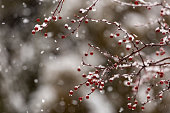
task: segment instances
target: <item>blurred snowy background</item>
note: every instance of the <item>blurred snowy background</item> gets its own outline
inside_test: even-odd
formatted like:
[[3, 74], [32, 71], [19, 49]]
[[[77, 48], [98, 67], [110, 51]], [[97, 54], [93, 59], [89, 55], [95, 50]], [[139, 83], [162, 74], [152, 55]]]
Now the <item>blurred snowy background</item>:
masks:
[[[81, 58], [88, 47], [88, 42], [100, 47], [103, 51], [107, 51], [113, 54], [118, 55], [125, 51], [122, 47], [117, 46], [116, 40], [110, 39], [109, 35], [115, 30], [115, 26], [109, 26], [102, 23], [100, 24], [92, 23], [81, 26], [79, 30], [79, 38], [74, 35], [63, 40], [63, 39], [58, 38], [62, 34], [66, 34], [67, 32], [64, 28], [64, 24], [70, 22], [65, 18], [69, 17], [74, 19], [73, 14], [78, 14], [80, 8], [87, 8], [92, 2], [92, 0], [66, 0], [61, 13], [63, 19], [59, 21], [51, 23], [46, 31], [48, 32], [48, 38], [44, 38], [44, 33], [40, 32], [33, 36], [31, 32], [36, 23], [35, 19], [39, 18], [42, 20], [50, 15], [50, 12], [54, 10], [58, 0], [0, 0], [0, 113], [116, 113], [120, 112], [127, 113], [139, 113], [141, 110], [131, 111], [127, 109], [127, 98], [131, 93], [130, 88], [124, 86], [122, 82], [117, 80], [105, 87], [105, 92], [103, 95], [98, 91], [91, 95], [89, 100], [80, 104], [77, 97], [87, 94], [88, 90], [86, 88], [82, 88], [74, 97], [69, 97], [68, 92], [76, 85], [84, 81], [81, 76], [81, 74], [76, 71], [81, 62]], [[134, 24], [148, 23], [158, 18], [160, 14], [160, 7], [156, 7], [149, 10], [145, 8], [138, 8], [134, 9], [131, 7], [117, 5], [111, 0], [101, 0], [96, 6], [97, 11], [88, 13], [90, 17], [102, 19], [105, 18], [110, 21], [117, 21], [121, 23], [123, 27], [139, 36], [138, 38], [147, 43], [153, 42], [157, 42], [160, 40], [160, 36], [153, 31], [158, 25], [157, 23], [146, 27], [140, 27], [136, 28]], [[168, 92], [162, 102], [153, 102], [148, 105], [144, 113], [170, 113], [170, 96]], [[106, 65], [106, 59], [99, 54], [96, 54], [86, 60], [92, 64], [100, 65], [98, 64]], [[145, 51], [146, 55], [150, 55], [152, 59], [156, 56], [153, 50], [151, 49]], [[170, 19], [168, 16], [166, 20], [169, 25]], [[83, 72], [87, 72], [89, 70], [85, 68]], [[156, 0], [148, 0], [152, 2]], [[169, 48], [165, 48], [166, 50], [170, 50]], [[124, 0], [127, 2], [131, 0]], [[129, 70], [125, 70], [127, 73]], [[170, 53], [165, 53], [169, 55]]]

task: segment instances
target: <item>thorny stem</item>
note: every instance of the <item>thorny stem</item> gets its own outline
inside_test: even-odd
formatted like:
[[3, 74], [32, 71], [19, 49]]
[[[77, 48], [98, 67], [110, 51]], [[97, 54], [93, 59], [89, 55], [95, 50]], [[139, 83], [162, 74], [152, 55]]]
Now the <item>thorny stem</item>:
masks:
[[[143, 64], [144, 67], [145, 65], [144, 60], [140, 53], [140, 51], [138, 52]], [[140, 50], [138, 48], [132, 40], [132, 43], [137, 50]]]
[[157, 99], [158, 97], [159, 99], [159, 95], [164, 93], [165, 92], [170, 90], [170, 82], [168, 80], [169, 83], [167, 89], [162, 90], [161, 93], [160, 93], [155, 96], [156, 97], [149, 100], [147, 98], [147, 101], [141, 104], [144, 105], [148, 103]]
[[167, 58], [164, 58], [156, 62], [151, 64], [152, 65], [154, 65], [161, 62], [166, 60], [170, 60], [170, 57], [165, 57]]
[[128, 3], [116, 0], [112, 0], [116, 3], [123, 4], [123, 5], [135, 7], [144, 7], [151, 6], [149, 7], [158, 6], [162, 6], [168, 8], [170, 7], [164, 6], [162, 2], [160, 3], [148, 3], [146, 2], [141, 4], [135, 5], [137, 4]]
[[[65, 36], [68, 36], [75, 33], [79, 28], [84, 20], [86, 19], [90, 10], [89, 7], [83, 17], [79, 18], [83, 20], [80, 20], [78, 26], [70, 33]], [[99, 0], [96, 0], [91, 6], [91, 8], [94, 7]]]
[[134, 51], [130, 54], [121, 59], [120, 58], [120, 62], [121, 62], [131, 56], [144, 49], [148, 47], [152, 47], [159, 46], [159, 47], [166, 46], [170, 46], [170, 44], [146, 44], [146, 45], [139, 49], [135, 51]]
[[137, 92], [134, 97], [134, 100], [136, 100], [136, 97], [139, 89], [141, 78], [142, 77], [140, 73], [141, 73], [141, 71], [147, 66], [143, 66], [138, 72], [136, 75], [138, 76], [139, 74], [139, 81], [137, 87], [137, 91], [135, 92]]
[[62, 8], [62, 6], [61, 7], [59, 12], [58, 9], [61, 3], [61, 1], [63, 6], [64, 0], [60, 0], [55, 10], [54, 11], [52, 16], [54, 16], [57, 10], [59, 14]]

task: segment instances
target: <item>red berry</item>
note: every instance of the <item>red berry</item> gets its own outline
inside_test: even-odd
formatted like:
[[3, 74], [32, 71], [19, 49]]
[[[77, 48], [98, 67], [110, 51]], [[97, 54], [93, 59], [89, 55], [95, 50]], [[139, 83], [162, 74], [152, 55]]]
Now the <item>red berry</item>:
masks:
[[77, 22], [75, 20], [71, 20], [72, 24], [73, 23]]
[[135, 44], [139, 44], [140, 41], [138, 40], [134, 41], [137, 43]]
[[123, 39], [123, 42], [126, 42], [126, 39]]
[[164, 81], [165, 84], [169, 84], [169, 82], [168, 81]]
[[76, 92], [78, 88], [78, 86], [75, 86], [74, 89]]
[[130, 55], [129, 60], [131, 61], [133, 59]]
[[89, 7], [89, 10], [92, 10], [92, 7]]
[[88, 23], [88, 19], [87, 20], [86, 18], [85, 23]]
[[84, 78], [88, 75], [83, 74], [82, 77], [84, 77]]
[[135, 110], [136, 108], [136, 106], [132, 106], [132, 109]]
[[159, 95], [159, 98], [163, 98], [163, 96], [161, 95]]
[[127, 85], [130, 85], [130, 82], [128, 80]]
[[56, 20], [56, 16], [53, 16], [52, 19], [55, 20]]
[[82, 70], [79, 68], [76, 70], [80, 72]]
[[131, 100], [130, 96], [129, 98], [128, 96], [128, 100]]
[[164, 75], [164, 74], [165, 73], [161, 72], [159, 74], [161, 79]]
[[114, 80], [111, 78], [108, 80], [111, 82]]
[[38, 18], [35, 20], [38, 22], [40, 22], [40, 19]]
[[58, 16], [58, 19], [62, 19], [61, 15], [59, 18]]
[[33, 29], [32, 34], [35, 34], [35, 31]]
[[104, 84], [104, 83], [102, 83], [101, 85], [103, 88]]
[[33, 28], [35, 29], [36, 32], [38, 29], [38, 27]]
[[165, 53], [165, 51], [164, 51], [160, 53], [160, 55], [164, 55]]
[[129, 103], [127, 104], [129, 109], [132, 109], [132, 103]]
[[141, 109], [144, 110], [144, 106], [142, 106]]
[[64, 26], [67, 30], [68, 28], [68, 24], [65, 24]]
[[120, 36], [119, 32], [118, 34], [117, 32], [116, 36]]
[[83, 54], [86, 56], [88, 56], [88, 53]]
[[140, 1], [135, 1], [135, 5], [138, 5], [138, 2]]
[[67, 36], [64, 35], [62, 35], [61, 38], [63, 39]]
[[104, 89], [102, 87], [98, 89], [101, 91]]
[[130, 50], [130, 48], [128, 47], [126, 47], [126, 50]]
[[110, 34], [110, 38], [113, 38], [113, 34]]
[[93, 79], [88, 79], [88, 82], [91, 82], [92, 80]]
[[83, 99], [83, 97], [79, 97], [79, 98], [80, 103]]
[[156, 55], [159, 56], [159, 51], [156, 51]]
[[129, 37], [130, 42], [132, 39], [132, 37]]
[[138, 86], [135, 86], [135, 90], [138, 90]]
[[93, 79], [97, 78], [95, 75], [92, 77]]
[[134, 103], [137, 104], [138, 104], [138, 101], [136, 99]]
[[161, 86], [163, 83], [162, 79], [160, 82]]
[[86, 86], [89, 86], [89, 83], [87, 81]]
[[73, 91], [71, 89], [69, 93], [71, 95], [73, 95]]
[[97, 86], [98, 84], [96, 81], [95, 85]]
[[152, 88], [147, 88], [147, 91], [150, 91], [151, 89]]
[[93, 85], [93, 83], [94, 82], [90, 81], [90, 84]]
[[90, 52], [90, 55], [93, 55], [93, 52]]
[[101, 81], [98, 81], [99, 84], [101, 84]]
[[147, 99], [150, 99], [150, 96], [147, 96]]
[[46, 23], [49, 21], [46, 19], [43, 21]]
[[47, 37], [47, 33], [45, 33], [44, 36]]
[[95, 87], [92, 87], [91, 90], [93, 93], [95, 91]]
[[164, 44], [165, 43], [161, 41], [160, 44]]
[[116, 64], [115, 62], [114, 67], [117, 67], [117, 63]]
[[157, 29], [156, 32], [160, 32], [160, 29]]
[[132, 109], [132, 106], [130, 105], [127, 106], [129, 107], [127, 108]]
[[96, 69], [95, 74], [98, 74], [100, 72], [97, 70]]
[[86, 95], [86, 99], [89, 99], [89, 95]]
[[119, 40], [118, 44], [121, 45], [121, 42]]

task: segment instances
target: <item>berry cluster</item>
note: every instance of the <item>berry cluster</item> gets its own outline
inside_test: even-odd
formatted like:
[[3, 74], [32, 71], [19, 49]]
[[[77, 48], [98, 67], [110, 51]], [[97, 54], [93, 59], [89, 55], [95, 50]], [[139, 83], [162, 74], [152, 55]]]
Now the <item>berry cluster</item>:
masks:
[[[83, 66], [91, 67], [93, 71], [87, 72], [86, 74], [82, 73], [82, 77], [87, 80], [85, 82], [75, 86], [73, 90], [70, 90], [69, 95], [73, 96], [74, 92], [78, 91], [79, 88], [84, 85], [90, 88], [90, 92], [83, 97], [79, 97], [79, 101], [83, 101], [83, 98], [90, 99], [90, 95], [94, 93], [96, 90], [103, 91], [106, 84], [122, 77], [125, 78], [125, 86], [130, 87], [133, 93], [128, 99], [129, 103], [127, 104], [129, 109], [135, 110], [138, 105], [141, 105], [141, 109], [144, 110], [146, 104], [154, 100], [158, 99], [162, 99], [164, 93], [170, 90], [170, 80], [167, 79], [165, 75], [166, 72], [170, 71], [170, 56], [166, 56], [166, 51], [164, 48], [170, 46], [170, 30], [169, 25], [165, 22], [165, 17], [170, 15], [170, 6], [168, 3], [164, 2], [159, 3], [157, 2], [152, 3], [148, 2], [144, 2], [143, 0], [136, 0], [131, 3], [122, 2], [117, 0], [111, 0], [114, 2], [121, 5], [124, 5], [135, 8], [140, 7], [146, 7], [149, 11], [152, 7], [156, 7], [158, 6], [162, 7], [160, 11], [160, 18], [153, 22], [146, 24], [150, 25], [157, 22], [159, 26], [155, 30], [155, 32], [162, 37], [158, 43], [144, 43], [137, 35], [133, 33], [129, 33], [126, 29], [124, 29], [120, 23], [116, 22], [111, 22], [106, 19], [96, 19], [88, 17], [88, 13], [91, 11], [96, 11], [95, 6], [99, 0], [95, 0], [90, 6], [84, 9], [80, 9], [78, 15], [74, 15], [75, 19], [70, 20], [71, 24], [77, 24], [76, 28], [71, 28], [69, 24], [65, 24], [64, 28], [71, 31], [69, 33], [60, 37], [63, 39], [75, 33], [79, 34], [78, 33], [78, 29], [81, 27], [82, 23], [88, 24], [93, 22], [98, 23], [104, 23], [108, 25], [116, 27], [116, 30], [109, 34], [108, 38], [111, 40], [117, 40], [117, 45], [125, 49], [125, 54], [120, 56], [116, 55], [113, 55], [106, 51], [103, 52], [100, 48], [95, 46], [91, 44], [88, 44], [89, 48], [84, 54], [84, 56], [82, 59], [82, 66], [78, 67], [77, 70], [81, 74]], [[44, 19], [44, 22], [40, 25], [37, 23], [32, 31], [32, 35], [39, 31], [41, 31], [48, 26], [49, 21], [55, 21], [63, 19], [59, 16], [64, 2], [64, 0], [59, 0], [57, 7], [50, 17]], [[98, 52], [104, 56], [107, 60], [107, 65], [99, 65], [95, 66], [91, 64], [89, 64], [84, 61], [84, 57], [89, 57], [95, 55], [95, 52]], [[142, 85], [146, 85], [146, 101], [142, 102], [138, 101], [138, 93]], [[156, 57], [162, 57], [157, 59], [153, 59], [146, 55], [145, 54], [144, 50], [149, 49], [153, 49], [153, 47], [156, 51]], [[160, 87], [160, 90], [157, 95], [153, 96], [150, 92], [156, 87]], [[123, 69], [129, 69], [129, 67], [132, 71], [128, 73], [116, 73], [117, 72]], [[44, 36], [47, 37], [49, 33], [44, 33]], [[136, 25], [136, 27], [144, 26], [146, 25]], [[39, 17], [36, 21], [40, 23]], [[115, 74], [111, 75], [107, 73], [115, 73]]]

